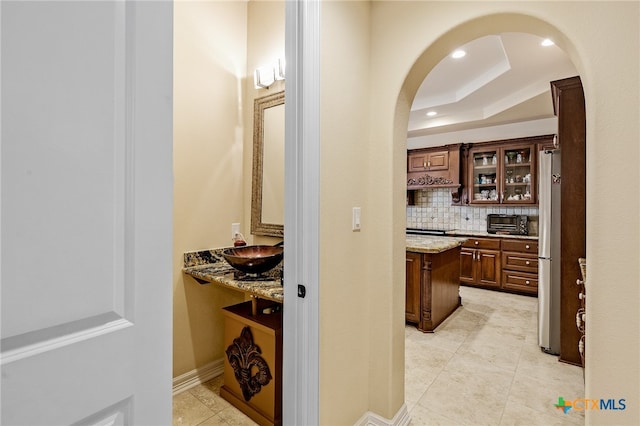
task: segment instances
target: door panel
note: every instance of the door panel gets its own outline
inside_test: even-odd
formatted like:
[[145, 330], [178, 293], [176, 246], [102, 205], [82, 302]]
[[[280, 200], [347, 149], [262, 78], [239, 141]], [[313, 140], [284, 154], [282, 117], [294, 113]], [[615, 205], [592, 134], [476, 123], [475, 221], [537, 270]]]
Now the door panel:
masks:
[[475, 258], [474, 254], [475, 250], [471, 250], [462, 248], [460, 254], [460, 281], [463, 282], [472, 284], [475, 283]]
[[1, 6], [2, 98], [2, 330], [2, 424], [66, 424], [103, 421], [134, 424], [169, 424], [171, 412], [171, 342], [172, 116], [171, 105], [172, 83], [172, 3], [110, 2], [3, 2]]
[[499, 252], [483, 250], [476, 253], [479, 258], [478, 263], [478, 279], [481, 284], [499, 287], [500, 281], [499, 272]]

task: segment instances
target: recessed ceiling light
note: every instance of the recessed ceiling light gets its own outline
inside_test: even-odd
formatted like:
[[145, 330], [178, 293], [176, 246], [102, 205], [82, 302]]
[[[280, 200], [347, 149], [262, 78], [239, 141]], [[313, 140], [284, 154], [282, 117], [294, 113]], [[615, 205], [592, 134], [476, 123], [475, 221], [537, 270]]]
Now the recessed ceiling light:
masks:
[[451, 58], [458, 59], [463, 57], [467, 54], [466, 53], [464, 50], [459, 49], [453, 52], [451, 56], [453, 57]]
[[541, 42], [541, 46], [545, 46], [545, 47], [554, 45], [555, 43], [550, 39], [546, 38]]
[[426, 115], [430, 117], [432, 117], [438, 114], [437, 113], [436, 111], [428, 111]]

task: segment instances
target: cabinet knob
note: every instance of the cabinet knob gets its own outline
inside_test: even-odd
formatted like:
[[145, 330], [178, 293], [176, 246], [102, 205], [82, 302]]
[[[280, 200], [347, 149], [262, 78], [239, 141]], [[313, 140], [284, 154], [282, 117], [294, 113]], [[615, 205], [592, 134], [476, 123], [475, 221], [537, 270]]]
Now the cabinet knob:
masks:
[[529, 265], [530, 263], [530, 261], [526, 261], [526, 265]]
[[527, 249], [531, 248], [529, 247], [531, 246], [527, 244], [525, 247]]
[[479, 241], [475, 241], [474, 244], [477, 245], [479, 244]]
[[430, 161], [428, 161], [427, 164], [428, 167], [430, 167]]
[[427, 168], [427, 164], [426, 160], [424, 161], [423, 162], [423, 168], [427, 169], [425, 168]]
[[579, 293], [578, 297], [580, 300], [584, 300], [586, 299], [586, 295], [585, 294], [581, 292], [582, 293]]
[[527, 279], [525, 282], [526, 285], [529, 285], [530, 283], [529, 279], [528, 281]]
[[576, 282], [577, 285], [583, 285], [584, 283], [584, 281], [579, 279], [577, 279]]

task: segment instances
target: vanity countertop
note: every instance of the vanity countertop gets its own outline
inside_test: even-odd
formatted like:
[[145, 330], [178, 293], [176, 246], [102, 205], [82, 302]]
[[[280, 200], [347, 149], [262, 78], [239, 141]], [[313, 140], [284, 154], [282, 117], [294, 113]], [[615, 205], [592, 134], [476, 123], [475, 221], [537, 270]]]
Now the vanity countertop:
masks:
[[463, 238], [448, 236], [416, 235], [408, 234], [410, 235], [406, 235], [406, 251], [421, 253], [440, 253], [462, 245], [468, 238]]
[[282, 263], [258, 278], [251, 277], [235, 269], [228, 264], [221, 253], [223, 249], [208, 250], [184, 253], [184, 263], [183, 272], [191, 276], [201, 284], [212, 283], [249, 294], [255, 297], [282, 303], [284, 298], [284, 292], [282, 282]]

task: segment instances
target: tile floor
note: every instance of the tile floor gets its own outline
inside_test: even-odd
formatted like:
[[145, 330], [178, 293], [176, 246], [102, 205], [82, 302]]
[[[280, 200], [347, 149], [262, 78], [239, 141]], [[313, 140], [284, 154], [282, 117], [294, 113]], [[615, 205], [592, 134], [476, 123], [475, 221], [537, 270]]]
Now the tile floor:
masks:
[[542, 353], [537, 345], [537, 298], [508, 294], [461, 286], [460, 290], [463, 306], [437, 328], [434, 334], [423, 334], [410, 325], [405, 327], [405, 399], [413, 425], [565, 425], [584, 424], [583, 412], [570, 411], [566, 414], [554, 407], [560, 395], [567, 400], [584, 397], [583, 368], [557, 362], [557, 357]]
[[[584, 425], [584, 417], [581, 412], [570, 411], [566, 414], [554, 407], [560, 395], [568, 400], [584, 396], [583, 373], [581, 368], [557, 362], [557, 357], [542, 353], [537, 346], [537, 299], [533, 298], [466, 287], [460, 287], [463, 305], [432, 334], [423, 334], [408, 324], [405, 329], [405, 400], [413, 426], [432, 425]], [[173, 425], [256, 425], [252, 421], [219, 396], [222, 376], [173, 397]]]

